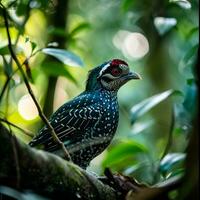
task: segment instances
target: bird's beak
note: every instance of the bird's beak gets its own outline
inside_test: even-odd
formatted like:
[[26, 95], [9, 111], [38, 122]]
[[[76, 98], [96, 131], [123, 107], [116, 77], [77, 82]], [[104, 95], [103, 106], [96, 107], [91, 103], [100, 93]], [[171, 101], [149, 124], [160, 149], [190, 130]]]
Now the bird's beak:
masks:
[[140, 75], [138, 73], [134, 72], [129, 72], [126, 76], [126, 77], [128, 80], [135, 79], [142, 79]]

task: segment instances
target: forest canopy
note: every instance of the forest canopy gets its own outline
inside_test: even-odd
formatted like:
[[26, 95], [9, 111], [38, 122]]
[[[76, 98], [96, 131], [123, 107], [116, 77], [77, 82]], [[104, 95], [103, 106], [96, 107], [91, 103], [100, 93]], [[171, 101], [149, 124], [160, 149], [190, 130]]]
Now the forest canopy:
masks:
[[[197, 66], [199, 42], [199, 0], [167, 0], [159, 1], [139, 0], [102, 0], [98, 1], [90, 0], [50, 0], [0, 0], [0, 125], [8, 129], [1, 128], [0, 146], [4, 146], [3, 141], [11, 142], [11, 139], [3, 139], [5, 133], [15, 135], [21, 151], [33, 152], [20, 145], [28, 144], [43, 126], [48, 123], [49, 117], [62, 105], [84, 91], [89, 70], [105, 62], [115, 58], [124, 60], [128, 63], [131, 70], [141, 74], [142, 80], [129, 82], [118, 91], [119, 113], [119, 122], [117, 131], [112, 142], [105, 151], [91, 161], [87, 171], [96, 173], [99, 177], [106, 175], [109, 181], [118, 173], [125, 177], [136, 180], [140, 187], [158, 186], [170, 182], [170, 187], [166, 186], [166, 190], [159, 190], [163, 199], [197, 199], [198, 169], [198, 118], [198, 87]], [[5, 160], [3, 155], [0, 160], [0, 194], [15, 197], [17, 191], [22, 195], [23, 188], [18, 188], [4, 182]], [[125, 199], [133, 199], [132, 189], [125, 187], [120, 198]], [[23, 199], [40, 199], [37, 193], [26, 193]], [[101, 183], [97, 182], [98, 191], [103, 191]], [[146, 196], [137, 199], [151, 199], [146, 192]], [[118, 190], [110, 184], [103, 182], [114, 190]], [[124, 178], [117, 176], [120, 183]], [[106, 187], [105, 193], [112, 190]], [[129, 182], [135, 186], [132, 181], [125, 179]], [[175, 186], [171, 187], [174, 179]], [[110, 199], [115, 199], [114, 194]], [[4, 154], [2, 149], [0, 155]]]

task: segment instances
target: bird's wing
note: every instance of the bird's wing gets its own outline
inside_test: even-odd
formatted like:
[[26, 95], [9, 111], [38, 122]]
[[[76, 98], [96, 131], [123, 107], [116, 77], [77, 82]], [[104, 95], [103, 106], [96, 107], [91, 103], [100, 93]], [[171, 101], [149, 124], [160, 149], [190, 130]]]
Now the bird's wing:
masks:
[[[94, 127], [101, 117], [101, 111], [100, 109], [96, 109], [97, 105], [96, 104], [92, 99], [90, 102], [88, 98], [87, 101], [83, 100], [82, 101], [78, 99], [78, 100], [73, 101], [73, 105], [70, 102], [66, 104], [59, 109], [54, 113], [50, 119], [50, 124], [51, 124], [60, 140], [64, 142], [67, 145], [73, 137], [79, 137], [81, 133], [82, 132], [86, 130], [90, 127]], [[59, 149], [59, 147], [53, 139], [51, 134], [47, 127], [45, 126], [34, 139], [30, 142], [30, 146], [35, 146], [42, 145], [46, 151], [54, 151], [58, 149]]]

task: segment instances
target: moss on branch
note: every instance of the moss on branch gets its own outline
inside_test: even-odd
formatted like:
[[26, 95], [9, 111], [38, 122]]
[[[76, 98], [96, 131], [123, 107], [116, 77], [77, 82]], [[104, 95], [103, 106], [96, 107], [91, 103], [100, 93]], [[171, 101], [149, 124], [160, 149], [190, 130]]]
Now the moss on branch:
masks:
[[42, 151], [31, 148], [27, 145], [19, 141], [16, 137], [9, 133], [9, 131], [0, 124], [0, 140], [1, 144], [6, 144], [0, 146], [0, 185], [4, 185], [20, 190], [31, 190], [37, 193], [53, 199], [59, 196], [59, 200], [61, 196], [65, 199], [87, 199], [87, 200], [94, 199], [105, 199], [112, 200], [117, 198], [114, 190], [110, 187], [104, 184], [95, 177], [84, 170], [75, 165], [47, 152]]

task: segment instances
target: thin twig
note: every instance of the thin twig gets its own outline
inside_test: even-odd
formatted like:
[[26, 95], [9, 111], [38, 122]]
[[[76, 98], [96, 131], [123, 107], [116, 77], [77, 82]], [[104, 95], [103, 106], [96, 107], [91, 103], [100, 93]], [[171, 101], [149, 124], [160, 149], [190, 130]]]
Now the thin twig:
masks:
[[19, 61], [12, 48], [12, 44], [10, 35], [8, 21], [7, 16], [7, 12], [4, 6], [0, 3], [2, 7], [4, 22], [5, 20], [5, 24], [8, 40], [8, 46], [10, 53], [18, 68], [23, 78], [25, 84], [31, 97], [35, 104], [38, 111], [40, 117], [43, 121], [47, 127], [50, 131], [55, 142], [60, 146], [64, 153], [65, 157], [67, 160], [71, 160], [70, 156], [65, 146], [61, 140], [58, 137], [55, 132], [53, 128], [44, 114], [31, 88], [21, 65]]
[[20, 127], [15, 124], [14, 124], [11, 122], [5, 119], [1, 118], [0, 117], [0, 121], [14, 127], [21, 131], [26, 135], [32, 138], [33, 138], [34, 135], [35, 134], [30, 131], [24, 129]]
[[6, 80], [3, 86], [2, 90], [0, 94], [0, 104], [1, 102], [1, 101], [5, 92], [8, 85], [10, 81], [10, 76], [9, 78], [7, 75]]
[[8, 87], [8, 85], [12, 78], [18, 70], [17, 68], [10, 76], [7, 76], [7, 78], [6, 82], [5, 82], [0, 95], [0, 104], [1, 102], [1, 101], [5, 92], [7, 87]]
[[6, 93], [5, 106], [5, 117], [6, 119], [9, 112], [9, 107], [10, 93], [10, 84], [8, 84], [8, 87]]
[[[19, 25], [18, 23], [18, 26], [25, 27], [25, 25], [30, 15], [30, 5], [31, 1], [29, 0], [27, 6], [25, 10], [26, 10], [25, 16], [23, 22]], [[19, 30], [15, 41], [14, 44], [15, 49], [16, 47], [18, 42], [21, 34], [21, 30]], [[10, 65], [12, 61], [12, 56], [10, 59]], [[7, 15], [8, 17], [8, 12]], [[14, 21], [13, 18], [12, 20]]]
[[[0, 94], [0, 104], [1, 102], [1, 101], [5, 92], [7, 87], [8, 87], [8, 85], [11, 80], [13, 76], [18, 70], [17, 68], [10, 76], [7, 76], [6, 80], [3, 86], [2, 90]], [[22, 64], [21, 65], [21, 66], [26, 65], [24, 64], [28, 61], [34, 56], [38, 53], [42, 51], [43, 48], [41, 48], [37, 50], [33, 53], [27, 58], [26, 58]]]
[[[2, 88], [2, 90], [0, 94], [0, 104], [3, 98], [4, 92], [5, 94], [6, 89], [8, 86], [10, 80], [10, 76], [9, 75], [6, 71], [4, 68], [5, 77], [6, 75], [6, 80]], [[4, 56], [2, 55], [3, 60], [5, 65], [6, 68], [8, 64]]]

